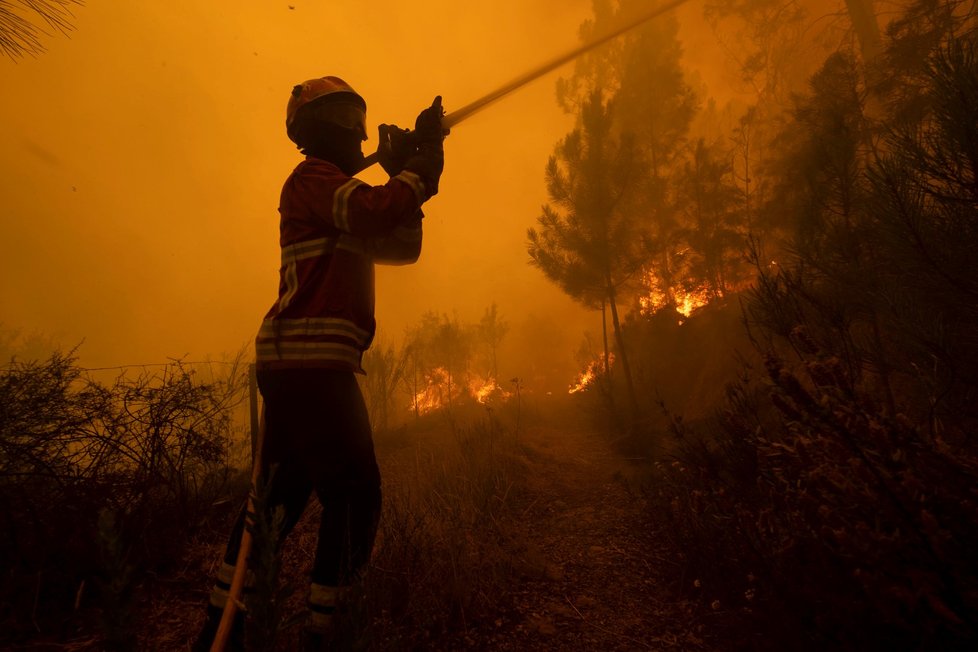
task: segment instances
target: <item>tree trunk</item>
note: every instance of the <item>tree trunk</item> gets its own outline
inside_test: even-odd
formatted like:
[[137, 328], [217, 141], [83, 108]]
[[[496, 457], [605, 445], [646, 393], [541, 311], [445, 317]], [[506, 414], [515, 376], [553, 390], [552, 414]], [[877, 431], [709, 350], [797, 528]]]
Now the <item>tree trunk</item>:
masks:
[[607, 328], [606, 305], [606, 300], [602, 299], [601, 309], [602, 321], [603, 354], [604, 358], [604, 372], [606, 377], [610, 377], [610, 369], [609, 348]]
[[418, 401], [418, 363], [416, 357], [413, 360], [413, 403], [416, 420], [420, 418], [420, 413]]
[[872, 0], [846, 0], [846, 4], [852, 25], [858, 39], [865, 66], [870, 69], [875, 63], [882, 50], [879, 26], [872, 4]]
[[616, 303], [615, 289], [609, 276], [607, 280], [608, 303], [611, 311], [614, 333], [625, 379], [630, 409], [629, 422], [629, 427], [633, 426], [638, 416], [638, 403], [624, 341]]
[[846, 4], [851, 23], [858, 39], [863, 60], [862, 73], [864, 82], [868, 91], [863, 112], [866, 117], [877, 119], [881, 118], [884, 111], [880, 94], [880, 87], [883, 77], [880, 63], [883, 49], [881, 41], [879, 25], [873, 7], [873, 0], [846, 0]]

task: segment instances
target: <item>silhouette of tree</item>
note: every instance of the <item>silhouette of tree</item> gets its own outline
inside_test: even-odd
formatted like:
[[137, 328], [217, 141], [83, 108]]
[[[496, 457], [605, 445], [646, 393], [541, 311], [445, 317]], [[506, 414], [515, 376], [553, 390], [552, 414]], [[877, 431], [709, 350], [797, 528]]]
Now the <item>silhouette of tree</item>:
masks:
[[871, 213], [878, 272], [886, 301], [879, 312], [892, 367], [904, 384], [908, 378], [921, 385], [915, 400], [933, 415], [931, 424], [957, 424], [962, 432], [972, 433], [978, 420], [978, 339], [978, 284], [975, 273], [973, 244], [978, 236], [978, 108], [978, 37], [973, 31], [961, 38], [953, 32], [944, 34], [924, 62], [922, 83], [913, 84], [923, 92], [912, 100], [921, 120], [892, 129], [881, 148], [885, 153], [869, 167]]
[[677, 233], [686, 246], [684, 277], [694, 286], [685, 288], [687, 292], [705, 288], [713, 299], [723, 297], [731, 285], [740, 286], [751, 274], [743, 253], [746, 248], [747, 228], [745, 206], [742, 193], [735, 184], [732, 160], [716, 145], [709, 145], [700, 138], [677, 181], [679, 205], [683, 207], [683, 225]]
[[[406, 366], [411, 372], [405, 372], [404, 377], [414, 396], [436, 378], [444, 377], [444, 394], [446, 406], [453, 407], [460, 390], [459, 383], [464, 381], [469, 368], [472, 353], [473, 335], [472, 327], [459, 321], [458, 317], [429, 311], [423, 314], [419, 323], [408, 330], [405, 341], [407, 359]], [[416, 414], [419, 407], [415, 404]]]
[[[666, 14], [581, 58], [571, 76], [558, 82], [558, 101], [566, 111], [578, 111], [592, 88], [603, 88], [614, 101], [617, 131], [629, 134], [633, 149], [633, 183], [628, 198], [631, 210], [644, 221], [646, 253], [644, 273], [654, 278], [654, 285], [669, 288], [675, 286], [678, 276], [673, 269], [678, 242], [677, 231], [680, 226], [672, 176], [682, 169], [690, 126], [698, 108], [698, 98], [687, 82], [681, 65], [682, 47], [678, 39], [678, 23], [674, 15]], [[603, 31], [646, 5], [635, 0], [595, 0], [594, 18], [583, 25], [581, 31], [584, 38]]]
[[488, 366], [492, 378], [498, 380], [498, 368], [497, 351], [499, 346], [509, 329], [508, 323], [499, 316], [497, 306], [494, 301], [491, 306], [486, 309], [476, 329], [479, 339], [487, 348]]
[[387, 429], [391, 422], [390, 416], [394, 407], [398, 387], [406, 380], [408, 357], [406, 349], [397, 349], [392, 343], [376, 340], [364, 355], [362, 365], [366, 373], [360, 380], [371, 417], [371, 423], [381, 430]]
[[647, 259], [644, 243], [645, 225], [630, 208], [628, 198], [638, 176], [633, 141], [613, 128], [613, 106], [603, 100], [601, 92], [595, 90], [581, 106], [580, 125], [558, 143], [547, 164], [546, 179], [550, 203], [544, 206], [538, 220], [539, 228], [528, 229], [528, 250], [533, 264], [574, 299], [594, 310], [606, 301], [611, 313], [615, 337], [632, 407], [637, 405], [619, 314], [619, 292], [634, 280]]
[[[771, 271], [771, 278], [777, 277], [780, 289], [764, 300], [766, 327], [786, 337], [798, 323], [799, 317], [793, 312], [799, 301], [812, 304], [807, 327], [818, 341], [840, 342], [840, 357], [851, 378], [874, 368], [885, 386], [887, 374], [880, 351], [877, 311], [881, 296], [872, 271], [875, 240], [867, 206], [869, 186], [865, 173], [871, 152], [868, 124], [863, 115], [864, 88], [855, 54], [842, 52], [831, 55], [811, 81], [811, 94], [798, 98], [791, 119], [777, 143], [782, 154], [775, 167], [782, 169], [780, 182], [763, 211], [772, 215], [766, 221], [784, 223], [789, 239], [779, 269]], [[762, 274], [761, 290], [771, 290]], [[808, 308], [797, 308], [807, 314]]]
[[26, 55], [38, 55], [46, 50], [42, 42], [42, 37], [51, 35], [44, 29], [44, 26], [65, 35], [73, 29], [71, 5], [82, 6], [85, 0], [0, 0], [0, 50], [10, 58], [16, 60]]

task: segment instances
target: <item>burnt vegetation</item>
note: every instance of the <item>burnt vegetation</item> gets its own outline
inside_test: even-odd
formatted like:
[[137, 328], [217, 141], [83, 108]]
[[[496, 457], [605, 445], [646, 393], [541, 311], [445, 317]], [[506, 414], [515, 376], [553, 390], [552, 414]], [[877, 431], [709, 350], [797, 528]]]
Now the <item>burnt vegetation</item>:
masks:
[[[520, 650], [498, 632], [521, 619], [511, 594], [519, 582], [560, 580], [561, 571], [526, 554], [524, 519], [539, 499], [530, 490], [541, 453], [531, 438], [547, 429], [588, 427], [637, 464], [627, 483], [631, 498], [647, 507], [651, 564], [661, 572], [661, 596], [695, 607], [670, 645], [681, 649], [756, 650], [973, 650], [978, 642], [978, 291], [973, 253], [978, 227], [978, 25], [973, 4], [943, 0], [911, 0], [882, 22], [865, 2], [848, 2], [832, 20], [816, 21], [802, 3], [757, 1], [711, 3], [703, 15], [737, 50], [731, 57], [753, 102], [718, 104], [684, 68], [679, 23], [667, 15], [585, 56], [559, 85], [558, 102], [578, 120], [542, 169], [550, 196], [526, 242], [532, 264], [575, 300], [602, 315], [603, 333], [587, 335], [577, 358], [581, 379], [551, 382], [562, 373], [555, 326], [543, 320], [504, 318], [493, 304], [476, 323], [430, 311], [398, 341], [379, 338], [365, 359], [365, 390], [386, 480], [379, 550], [337, 632], [338, 649], [457, 649], [462, 646]], [[69, 636], [90, 604], [103, 615], [97, 643], [124, 649], [179, 649], [190, 636], [135, 628], [132, 596], [181, 564], [201, 575], [245, 486], [232, 484], [234, 446], [247, 446], [233, 425], [245, 384], [239, 367], [214, 376], [177, 363], [160, 372], [96, 383], [66, 354], [9, 364], [0, 375], [0, 530], [2, 629], [10, 641]], [[314, 534], [300, 526], [284, 562], [264, 540], [265, 593], [274, 596], [252, 637], [256, 649], [288, 649], [302, 579], [286, 573]], [[581, 36], [597, 33], [641, 2], [598, 0]], [[626, 649], [669, 645], [629, 635]]]

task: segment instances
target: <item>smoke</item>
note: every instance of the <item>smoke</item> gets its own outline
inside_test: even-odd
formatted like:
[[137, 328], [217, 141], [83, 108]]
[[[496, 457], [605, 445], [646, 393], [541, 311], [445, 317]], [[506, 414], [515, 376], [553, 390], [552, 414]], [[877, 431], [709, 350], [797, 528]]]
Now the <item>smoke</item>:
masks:
[[[440, 93], [449, 113], [578, 44], [578, 27], [591, 15], [589, 0], [460, 4], [444, 0], [412, 6], [392, 1], [242, 5], [225, 0], [212, 3], [135, 1], [119, 5], [89, 4], [79, 10], [72, 38], [51, 39], [48, 52], [36, 59], [0, 64], [7, 101], [0, 108], [6, 129], [0, 154], [6, 213], [0, 232], [2, 322], [8, 328], [51, 334], [67, 348], [80, 343], [81, 363], [92, 367], [223, 355], [249, 346], [261, 317], [275, 297], [279, 257], [276, 209], [281, 183], [301, 157], [284, 135], [284, 107], [290, 88], [300, 80], [329, 73], [346, 78], [367, 100], [370, 131], [365, 152], [377, 146], [373, 126], [383, 121], [411, 127], [416, 113]], [[458, 314], [463, 321], [474, 322], [493, 301], [513, 327], [505, 345], [504, 374], [529, 375], [518, 363], [547, 347], [549, 357], [533, 364], [567, 376], [584, 331], [600, 332], [599, 316], [581, 309], [527, 264], [526, 234], [546, 200], [544, 166], [556, 143], [574, 124], [555, 104], [554, 83], [568, 66], [529, 84], [468, 120], [446, 140], [447, 163], [440, 194], [426, 206], [425, 248], [416, 266], [378, 269], [379, 332], [395, 341], [428, 310]], [[682, 7], [692, 18], [683, 38], [699, 38], [693, 52], [703, 61], [710, 34], [695, 23], [698, 9]], [[369, 182], [383, 182], [383, 173], [375, 167], [362, 175]]]
[[[262, 4], [172, 2], [164, 6], [145, 0], [117, 5], [90, 4], [79, 10], [72, 39], [51, 39], [48, 52], [35, 60], [0, 63], [7, 102], [0, 108], [6, 134], [1, 154], [6, 214], [0, 234], [3, 281], [0, 290], [6, 327], [55, 334], [66, 347], [81, 342], [81, 363], [92, 366], [163, 361], [168, 357], [220, 355], [248, 345], [277, 288], [277, 201], [281, 183], [300, 158], [282, 129], [287, 92], [297, 81], [326, 73], [346, 77], [368, 99], [370, 125], [387, 121], [410, 126], [416, 113], [440, 93], [450, 111], [525, 68], [575, 44], [577, 26], [587, 15], [587, 3], [527, 3], [511, 1], [471, 7], [445, 1], [412, 6], [391, 2]], [[447, 167], [440, 195], [428, 205], [424, 253], [418, 266], [380, 270], [377, 311], [381, 330], [396, 338], [426, 310], [456, 311], [473, 320], [494, 300], [514, 324], [531, 311], [574, 324], [583, 313], [526, 265], [524, 234], [545, 198], [541, 171], [551, 147], [570, 123], [553, 105], [553, 77], [544, 79], [492, 113], [473, 119], [447, 141]]]

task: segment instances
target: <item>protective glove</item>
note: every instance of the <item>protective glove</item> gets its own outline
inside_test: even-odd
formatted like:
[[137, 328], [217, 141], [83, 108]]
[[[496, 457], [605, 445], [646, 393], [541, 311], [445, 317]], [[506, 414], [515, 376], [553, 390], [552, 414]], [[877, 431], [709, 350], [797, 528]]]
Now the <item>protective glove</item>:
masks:
[[407, 162], [417, 152], [417, 143], [409, 130], [399, 128], [393, 125], [382, 124], [378, 126], [379, 142], [377, 151], [378, 161], [389, 176], [394, 176], [403, 170]]
[[418, 143], [435, 142], [440, 143], [448, 132], [443, 128], [442, 121], [444, 114], [441, 96], [436, 96], [431, 106], [421, 111], [416, 120], [414, 135]]
[[437, 193], [439, 181], [444, 165], [444, 157], [442, 141], [440, 139], [432, 142], [422, 142], [418, 147], [416, 152], [406, 163], [404, 169], [414, 172], [419, 176], [424, 184], [429, 198]]

